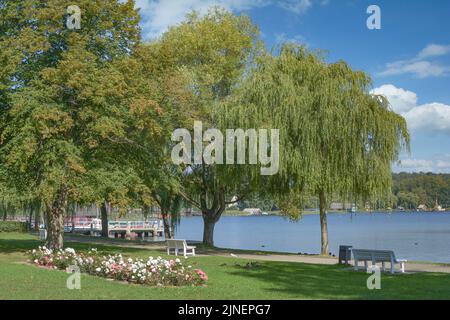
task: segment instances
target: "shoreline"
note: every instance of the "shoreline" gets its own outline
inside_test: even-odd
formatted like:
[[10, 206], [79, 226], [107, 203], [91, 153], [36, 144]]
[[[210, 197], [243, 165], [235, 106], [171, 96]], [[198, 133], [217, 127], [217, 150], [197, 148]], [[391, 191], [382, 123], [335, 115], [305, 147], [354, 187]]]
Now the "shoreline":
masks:
[[[349, 214], [349, 215], [354, 214], [377, 214], [381, 213], [385, 214], [402, 213], [408, 214], [413, 213], [417, 213], [430, 214], [437, 213], [441, 214], [450, 213], [450, 210], [442, 211], [425, 211], [403, 210], [387, 210], [365, 211], [350, 212], [342, 210], [340, 211], [335, 211], [329, 210], [326, 214], [338, 214], [342, 215]], [[289, 217], [286, 215], [284, 215], [278, 212], [270, 212], [266, 215], [258, 214], [260, 215], [253, 215], [242, 212], [233, 211], [229, 212], [225, 211], [222, 216], [233, 217], [243, 217], [266, 216], [270, 216]], [[304, 215], [318, 215], [321, 213], [318, 211], [306, 211], [301, 214]], [[182, 216], [184, 217], [188, 217], [201, 216], [201, 215]]]
[[[228, 257], [232, 257], [231, 254], [237, 255], [238, 258], [248, 257], [248, 259], [264, 258], [261, 260], [276, 261], [286, 261], [284, 259], [294, 262], [302, 262], [302, 260], [315, 261], [311, 259], [316, 259], [318, 263], [322, 260], [333, 260], [337, 264], [338, 259], [337, 256], [315, 254], [274, 251], [239, 249], [215, 247], [204, 247], [201, 242], [192, 240], [186, 240], [191, 245], [196, 245], [199, 256], [206, 255]], [[143, 249], [146, 248], [165, 251], [165, 240], [150, 242], [138, 240], [110, 239], [106, 239], [88, 236], [78, 235], [66, 235], [65, 239], [69, 242], [88, 243], [100, 245], [110, 245], [119, 247]], [[444, 262], [421, 261], [409, 260], [408, 263], [414, 265], [421, 265], [448, 268], [448, 273], [450, 273], [450, 263]], [[276, 257], [276, 260], [267, 260], [271, 257]]]

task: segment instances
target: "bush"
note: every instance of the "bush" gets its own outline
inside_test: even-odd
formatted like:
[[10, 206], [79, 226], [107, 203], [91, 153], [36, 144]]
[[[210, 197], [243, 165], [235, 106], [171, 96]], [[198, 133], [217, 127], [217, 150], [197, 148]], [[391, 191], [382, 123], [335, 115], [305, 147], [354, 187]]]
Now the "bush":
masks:
[[0, 221], [0, 232], [20, 232], [22, 233], [27, 232], [28, 228], [28, 224], [26, 222], [12, 221]]

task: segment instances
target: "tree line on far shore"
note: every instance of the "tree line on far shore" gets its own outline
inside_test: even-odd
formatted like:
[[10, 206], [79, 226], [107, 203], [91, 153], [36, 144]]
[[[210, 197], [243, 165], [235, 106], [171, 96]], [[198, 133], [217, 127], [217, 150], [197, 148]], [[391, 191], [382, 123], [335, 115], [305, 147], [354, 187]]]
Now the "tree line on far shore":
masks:
[[399, 173], [393, 175], [393, 191], [392, 206], [395, 208], [402, 207], [405, 209], [415, 209], [424, 204], [427, 208], [433, 209], [436, 205], [436, 201], [442, 208], [450, 208], [450, 174], [420, 173]]
[[[422, 172], [418, 173], [412, 173], [403, 172], [392, 174], [393, 179], [392, 192], [385, 200], [370, 204], [363, 203], [360, 201], [356, 203], [359, 210], [364, 210], [366, 206], [372, 210], [384, 210], [390, 208], [394, 209], [417, 210], [419, 206], [424, 205], [429, 209], [433, 210], [437, 204], [446, 209], [450, 208], [450, 174], [430, 173], [426, 173]], [[244, 200], [236, 206], [240, 209], [251, 208], [259, 208], [264, 211], [273, 211], [278, 210], [275, 201], [268, 198], [255, 196], [251, 199]], [[305, 209], [316, 209], [318, 205], [318, 201], [317, 197], [309, 197], [305, 202]], [[344, 201], [337, 196], [331, 198], [331, 202], [340, 203]], [[352, 206], [351, 200], [345, 206]]]

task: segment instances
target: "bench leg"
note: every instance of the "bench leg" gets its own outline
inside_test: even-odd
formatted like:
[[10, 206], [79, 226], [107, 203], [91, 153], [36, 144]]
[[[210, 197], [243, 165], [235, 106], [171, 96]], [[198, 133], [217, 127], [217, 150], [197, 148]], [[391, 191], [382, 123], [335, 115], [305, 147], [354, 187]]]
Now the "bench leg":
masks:
[[185, 247], [184, 249], [184, 258], [188, 257], [187, 256], [187, 251]]
[[391, 263], [391, 274], [394, 274], [395, 272], [395, 264], [393, 263]]
[[195, 249], [192, 249], [192, 255], [195, 256]]
[[170, 255], [170, 250], [171, 249], [167, 248], [167, 255]]
[[358, 266], [359, 262], [360, 261], [356, 260], [354, 262], [354, 271], [358, 271]]
[[368, 269], [368, 261], [364, 261], [365, 270], [367, 271]]
[[385, 262], [382, 262], [382, 271], [385, 272], [386, 271]]
[[405, 273], [405, 266], [404, 262], [401, 262], [400, 264], [401, 268], [401, 272], [404, 273]]

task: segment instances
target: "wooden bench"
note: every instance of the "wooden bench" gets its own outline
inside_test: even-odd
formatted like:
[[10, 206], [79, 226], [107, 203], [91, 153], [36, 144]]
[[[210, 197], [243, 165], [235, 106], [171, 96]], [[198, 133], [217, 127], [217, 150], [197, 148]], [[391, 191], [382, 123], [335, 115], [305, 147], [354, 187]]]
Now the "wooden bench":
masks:
[[[168, 240], [167, 241], [167, 255], [170, 255], [170, 251], [173, 249], [175, 253], [176, 256], [178, 256], [178, 252], [179, 250], [183, 250], [184, 257], [186, 257], [189, 255], [195, 256], [195, 251], [196, 247], [194, 246], [188, 246], [186, 242], [186, 240], [182, 240], [170, 239]], [[187, 251], [191, 251], [190, 253]]]
[[352, 249], [354, 260], [354, 267], [357, 271], [359, 267], [358, 265], [360, 261], [364, 262], [365, 267], [366, 271], [368, 267], [368, 262], [371, 261], [372, 265], [376, 265], [378, 263], [382, 263], [382, 270], [386, 272], [386, 265], [385, 267], [386, 262], [390, 262], [390, 271], [392, 274], [395, 273], [395, 264], [399, 264], [402, 273], [406, 272], [405, 271], [405, 264], [408, 260], [401, 259], [397, 259], [393, 251], [377, 250]]

